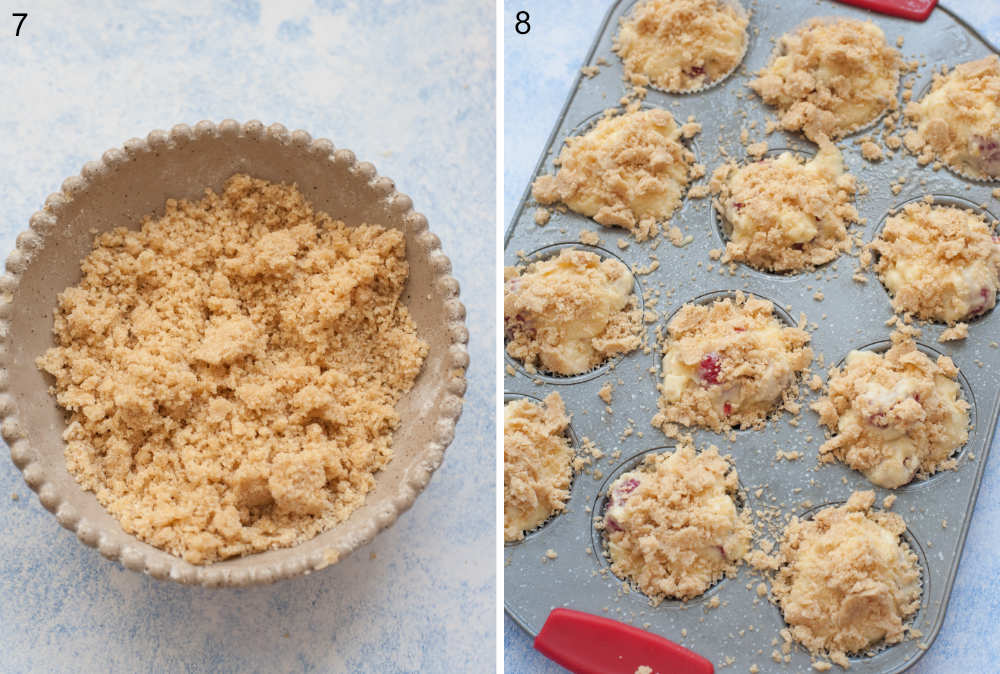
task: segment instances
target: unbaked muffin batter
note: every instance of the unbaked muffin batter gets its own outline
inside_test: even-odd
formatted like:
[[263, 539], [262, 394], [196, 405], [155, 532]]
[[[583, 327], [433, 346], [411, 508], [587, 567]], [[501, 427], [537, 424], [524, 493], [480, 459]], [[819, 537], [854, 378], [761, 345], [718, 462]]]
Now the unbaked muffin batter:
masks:
[[901, 58], [897, 50], [887, 45], [883, 31], [872, 22], [849, 19], [812, 19], [801, 28], [780, 38], [776, 55], [748, 86], [761, 96], [764, 102], [779, 109], [782, 128], [789, 131], [802, 130], [807, 137], [815, 141], [822, 137], [836, 138], [850, 133], [873, 121], [888, 109], [895, 108]]
[[662, 382], [660, 386], [659, 411], [652, 423], [670, 434], [676, 431], [675, 425], [706, 427], [719, 432], [731, 427], [750, 427], [762, 424], [767, 415], [785, 403], [790, 405], [797, 390], [795, 376], [810, 364], [812, 357], [809, 334], [800, 328], [783, 325], [775, 315], [772, 302], [737, 292], [735, 298], [716, 299], [711, 305], [685, 304], [667, 325], [668, 334], [662, 365]]
[[868, 351], [850, 351], [842, 369], [832, 370], [825, 395], [811, 406], [820, 416], [819, 421], [834, 433], [820, 448], [821, 461], [839, 460], [862, 473], [875, 485], [893, 488], [909, 483], [914, 477], [925, 477], [940, 470], [954, 467], [953, 453], [968, 439], [969, 404], [961, 398], [957, 368], [949, 357], [940, 355], [935, 362], [919, 350], [911, 337], [898, 332], [892, 335], [893, 346], [884, 354]]
[[893, 308], [898, 312], [911, 313], [920, 318], [952, 324], [982, 315], [995, 306], [1000, 277], [1000, 244], [994, 238], [993, 230], [983, 217], [970, 210], [950, 206], [917, 202], [908, 204], [898, 213], [889, 217], [879, 237], [868, 246], [868, 253], [863, 255], [863, 262], [869, 264], [874, 253], [874, 268], [892, 297]]
[[670, 112], [661, 108], [631, 111], [603, 118], [585, 135], [568, 138], [557, 160], [557, 174], [540, 176], [533, 182], [532, 195], [539, 203], [548, 204], [559, 202], [605, 226], [617, 226], [627, 229], [640, 241], [659, 232], [659, 223], [667, 220], [680, 205], [683, 193], [690, 180], [697, 177], [694, 171], [694, 155], [681, 141], [696, 134], [701, 127], [691, 122], [679, 127]]
[[634, 279], [628, 268], [613, 257], [604, 259], [589, 251], [564, 249], [557, 256], [522, 267], [505, 267], [504, 314], [507, 353], [524, 363], [526, 368], [533, 372], [536, 366], [553, 373], [572, 375], [588, 371], [615, 355], [631, 351], [639, 346], [641, 319], [633, 289]]
[[374, 474], [392, 459], [392, 434], [400, 422], [394, 406], [412, 386], [428, 351], [400, 297], [408, 277], [404, 233], [376, 225], [349, 226], [313, 209], [297, 188], [236, 175], [229, 179], [221, 196], [207, 190], [201, 201], [167, 201], [163, 217], [145, 217], [140, 232], [120, 228], [100, 234], [81, 266], [83, 280], [60, 294], [54, 329], [56, 345], [36, 361], [53, 378], [58, 403], [71, 414], [65, 437], [67, 468], [118, 520], [126, 531], [193, 564], [293, 545], [341, 522], [362, 504], [375, 483]]
[[841, 153], [833, 144], [824, 139], [816, 156], [806, 163], [789, 152], [739, 166], [734, 163], [725, 164], [714, 172], [710, 187], [719, 196], [714, 204], [730, 231], [722, 262], [740, 261], [765, 271], [788, 272], [812, 268], [830, 261], [851, 247], [846, 227], [860, 218], [851, 202], [855, 191], [855, 177], [845, 172]]
[[962, 174], [970, 177], [989, 180], [1000, 179], [1000, 56], [991, 55], [983, 59], [958, 65], [948, 74], [935, 74], [931, 91], [918, 102], [910, 102], [905, 109], [906, 117], [916, 126], [916, 130], [907, 134], [904, 139], [907, 148], [919, 156], [923, 164], [937, 157]]
[[562, 511], [568, 498], [572, 475], [571, 464], [573, 453], [566, 436], [569, 420], [562, 400], [558, 393], [553, 392], [546, 397], [543, 405], [524, 399], [515, 399], [504, 404], [504, 541], [520, 541], [526, 532], [532, 531], [554, 514]]
[[687, 439], [675, 451], [648, 455], [637, 469], [622, 474], [609, 488], [603, 524], [612, 571], [620, 577], [630, 580], [656, 605], [666, 598], [689, 599], [701, 594], [725, 575], [734, 573], [748, 551], [752, 532], [749, 513], [737, 508], [738, 476], [730, 463], [713, 447], [697, 454]]
[[672, 92], [693, 91], [717, 81], [730, 73], [741, 61], [746, 50], [748, 17], [738, 2], [723, 0], [645, 0], [637, 4], [622, 21], [613, 48], [623, 60], [626, 78], [634, 85], [649, 86]]
[[822, 509], [810, 519], [793, 518], [787, 526], [776, 562], [780, 566], [771, 589], [794, 638], [815, 654], [824, 655], [845, 668], [849, 666], [847, 654], [863, 652], [882, 643], [893, 644], [903, 640], [906, 621], [920, 608], [921, 578], [916, 555], [902, 538], [907, 526], [898, 514], [871, 510], [876, 495], [871, 491], [853, 492], [845, 505]]

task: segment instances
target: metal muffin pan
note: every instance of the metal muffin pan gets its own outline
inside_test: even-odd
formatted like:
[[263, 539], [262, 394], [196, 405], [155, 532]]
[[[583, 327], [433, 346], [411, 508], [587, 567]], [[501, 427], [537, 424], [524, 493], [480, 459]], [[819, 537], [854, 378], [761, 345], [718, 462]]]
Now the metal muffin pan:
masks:
[[[649, 423], [657, 409], [660, 352], [655, 332], [680, 305], [712, 292], [742, 290], [766, 297], [797, 320], [802, 312], [819, 328], [810, 332], [815, 356], [812, 371], [826, 379], [826, 370], [856, 348], [877, 348], [892, 332], [884, 323], [893, 316], [887, 293], [873, 272], [865, 272], [866, 284], [852, 280], [858, 259], [845, 255], [811, 273], [772, 274], [739, 265], [734, 276], [709, 259], [708, 251], [724, 246], [709, 199], [686, 199], [669, 222], [695, 238], [681, 249], [662, 239], [654, 251], [651, 241], [636, 243], [625, 230], [604, 227], [579, 214], [554, 212], [546, 227], [535, 226], [529, 184], [505, 235], [505, 264], [513, 265], [545, 246], [575, 243], [583, 230], [596, 231], [604, 247], [636, 270], [657, 257], [659, 268], [637, 280], [656, 302], [646, 301], [644, 308], [658, 312], [658, 321], [644, 326], [652, 351], [637, 350], [591, 376], [560, 378], [531, 376], [519, 368], [505, 370], [505, 391], [542, 398], [553, 390], [561, 394], [578, 438], [589, 438], [603, 453], [596, 478], [589, 472], [576, 475], [566, 511], [525, 541], [504, 547], [505, 609], [526, 631], [537, 635], [552, 608], [567, 607], [622, 620], [669, 638], [736, 672], [755, 664], [763, 671], [811, 671], [812, 659], [802, 647], [793, 648], [790, 663], [776, 664], [770, 657], [785, 623], [778, 608], [752, 590], [763, 578], [744, 564], [737, 576], [717, 582], [704, 596], [687, 602], [665, 601], [656, 607], [609, 571], [592, 524], [610, 478], [648, 452], [669, 449], [675, 444]], [[921, 657], [941, 627], [1000, 408], [1000, 349], [992, 345], [1000, 327], [1000, 312], [992, 311], [970, 324], [970, 338], [960, 342], [938, 343], [944, 325], [927, 323], [918, 341], [925, 350], [951, 355], [960, 369], [963, 394], [972, 406], [969, 444], [958, 451], [959, 467], [892, 491], [872, 486], [863, 476], [839, 463], [818, 466], [817, 453], [825, 432], [806, 405], [819, 395], [802, 388], [803, 411], [794, 427], [787, 412], [760, 430], [738, 431], [728, 437], [700, 429], [693, 432], [697, 447], [711, 443], [732, 456], [750, 511], [780, 508], [780, 521], [756, 522], [760, 537], [784, 528], [784, 514], [803, 516], [823, 506], [843, 503], [854, 490], [875, 489], [878, 507], [889, 493], [898, 496], [893, 508], [908, 524], [906, 538], [920, 559], [924, 591], [921, 608], [911, 624], [924, 636], [851, 658], [851, 672], [901, 672]], [[769, 147], [814, 152], [814, 146], [799, 134], [763, 134], [764, 122], [775, 114], [745, 87], [749, 75], [767, 64], [776, 38], [812, 17], [870, 18], [883, 29], [890, 44], [903, 35], [903, 58], [927, 63], [916, 74], [913, 95], [925, 89], [934, 69], [984, 57], [996, 50], [954, 16], [940, 7], [922, 24], [873, 14], [844, 5], [825, 2], [753, 4], [750, 31], [758, 30], [739, 71], [701, 93], [674, 95], [650, 90], [643, 104], [669, 109], [680, 123], [692, 114], [703, 127], [692, 148], [709, 173], [725, 160], [717, 151], [721, 145], [737, 162], [746, 158], [739, 129], [750, 126], [750, 141], [767, 140]], [[871, 126], [839, 141], [847, 169], [869, 188], [854, 201], [866, 223], [850, 229], [867, 243], [873, 239], [887, 211], [926, 194], [954, 197], [1000, 215], [1000, 206], [990, 193], [999, 184], [966, 180], [945, 169], [934, 171], [903, 151], [878, 163], [865, 162], [853, 140], [876, 130]], [[565, 139], [626, 94], [621, 63], [610, 47], [620, 18], [635, 3], [626, 0], [610, 8], [583, 65], [607, 62], [591, 80], [579, 75], [533, 174], [549, 173]], [[596, 394], [608, 381], [614, 386], [611, 414]], [[803, 452], [798, 461], [776, 460], [776, 450]], [[888, 189], [899, 175], [907, 179], [898, 195]], [[615, 244], [620, 237], [631, 243], [622, 250]], [[713, 597], [720, 599], [718, 608], [708, 608]]]

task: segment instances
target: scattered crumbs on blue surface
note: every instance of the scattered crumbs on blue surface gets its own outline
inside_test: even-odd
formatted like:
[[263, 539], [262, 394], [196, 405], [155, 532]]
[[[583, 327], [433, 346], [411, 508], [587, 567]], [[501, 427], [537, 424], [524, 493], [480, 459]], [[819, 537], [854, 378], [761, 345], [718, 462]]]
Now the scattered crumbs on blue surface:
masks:
[[[507, 226], [530, 178], [538, 158], [597, 30], [611, 3], [605, 0], [575, 0], [571, 3], [504, 0], [505, 41], [504, 68], [505, 88], [503, 226]], [[995, 654], [1000, 648], [1000, 631], [992, 626], [1000, 610], [1000, 563], [994, 534], [1000, 527], [1000, 451], [995, 437], [942, 631], [926, 654], [909, 672], [920, 674], [944, 672], [996, 672]], [[553, 674], [567, 671], [533, 651], [531, 637], [505, 614], [503, 642], [505, 670], [512, 674]], [[975, 15], [968, 15], [968, 21], [995, 45], [1000, 47], [1000, 2], [952, 2], [945, 3], [960, 15], [975, 8]], [[525, 9], [530, 12], [533, 29], [525, 36], [514, 36], [513, 29], [515, 13]]]
[[444, 461], [412, 508], [372, 543], [325, 571], [263, 587], [220, 589], [181, 586], [127, 571], [85, 546], [43, 509], [9, 459], [0, 459], [0, 547], [0, 671], [26, 672], [245, 671], [491, 671], [495, 661], [494, 260], [495, 211], [495, 12], [493, 2], [283, 2], [175, 0], [169, 3], [90, 2], [86, 6], [32, 0], [21, 38], [0, 37], [0, 60], [10, 95], [0, 107], [0, 163], [5, 169], [0, 217], [0, 248], [9, 251], [33, 212], [87, 161], [149, 130], [207, 119], [258, 119], [328, 138], [378, 166], [428, 219], [452, 261], [468, 313], [471, 361], [462, 419]]

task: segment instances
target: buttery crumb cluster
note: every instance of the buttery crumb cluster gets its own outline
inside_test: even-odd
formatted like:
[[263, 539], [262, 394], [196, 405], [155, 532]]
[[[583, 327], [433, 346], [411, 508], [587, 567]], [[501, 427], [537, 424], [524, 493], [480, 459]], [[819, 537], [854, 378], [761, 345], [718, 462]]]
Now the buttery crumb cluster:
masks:
[[812, 360], [809, 334], [801, 328], [782, 325], [776, 316], [771, 301], [737, 292], [734, 297], [718, 299], [709, 304], [685, 304], [667, 325], [668, 334], [662, 364], [662, 381], [660, 385], [659, 412], [652, 421], [669, 435], [676, 434], [677, 425], [706, 427], [720, 432], [731, 427], [758, 427], [769, 414], [781, 407], [797, 412], [798, 406], [793, 399], [797, 392], [796, 375], [808, 367]]
[[630, 111], [605, 117], [584, 135], [567, 138], [557, 161], [558, 170], [555, 175], [541, 175], [533, 182], [532, 195], [541, 204], [563, 203], [572, 210], [592, 218], [601, 225], [621, 227], [631, 232], [639, 242], [659, 233], [659, 223], [668, 220], [681, 203], [681, 198], [689, 182], [704, 175], [704, 168], [694, 163], [694, 154], [681, 142], [700, 132], [700, 126], [692, 122], [679, 126], [670, 112], [662, 108]]
[[200, 201], [168, 201], [162, 218], [145, 217], [139, 232], [120, 228], [99, 235], [82, 265], [82, 282], [60, 293], [54, 331], [57, 344], [36, 361], [39, 367], [53, 376], [57, 402], [71, 414], [65, 434], [67, 468], [134, 536], [196, 564], [295, 544], [339, 523], [361, 505], [374, 484], [374, 474], [392, 458], [391, 439], [399, 421], [394, 405], [413, 384], [428, 350], [400, 298], [408, 274], [403, 233], [376, 225], [349, 226], [311, 208], [297, 188], [237, 175], [228, 180], [222, 195], [208, 191]]

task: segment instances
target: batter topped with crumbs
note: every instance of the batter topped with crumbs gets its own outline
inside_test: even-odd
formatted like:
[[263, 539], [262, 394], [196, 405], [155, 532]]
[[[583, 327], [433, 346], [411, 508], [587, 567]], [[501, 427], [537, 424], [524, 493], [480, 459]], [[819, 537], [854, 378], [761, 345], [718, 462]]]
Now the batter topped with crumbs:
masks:
[[980, 215], [970, 210], [946, 205], [935, 205], [922, 201], [908, 204], [899, 212], [889, 217], [879, 237], [869, 245], [862, 257], [863, 264], [872, 264], [886, 288], [892, 295], [892, 306], [897, 312], [910, 313], [922, 319], [941, 321], [950, 324], [980, 316], [995, 306], [1000, 279], [1000, 243], [996, 239], [991, 225]]
[[860, 653], [878, 645], [899, 643], [904, 638], [906, 622], [918, 611], [921, 594], [921, 578], [916, 556], [902, 537], [907, 525], [898, 514], [872, 510], [875, 498], [874, 491], [853, 492], [845, 505], [822, 509], [810, 519], [793, 518], [787, 526], [776, 561], [778, 572], [772, 586], [772, 593], [794, 638], [816, 655], [826, 656], [843, 667], [850, 667], [847, 654]]
[[748, 42], [746, 29], [750, 20], [738, 2], [725, 0], [645, 0], [635, 6], [628, 15], [620, 20], [620, 29], [615, 38], [614, 49], [623, 60], [626, 80], [637, 86], [649, 86], [671, 92], [693, 91], [718, 81], [733, 71], [743, 58]]
[[661, 108], [631, 111], [605, 117], [584, 135], [567, 138], [556, 162], [558, 169], [555, 175], [541, 175], [532, 184], [532, 195], [541, 204], [561, 203], [605, 226], [617, 226], [629, 230], [639, 242], [659, 233], [659, 223], [668, 220], [681, 203], [682, 196], [689, 182], [703, 174], [703, 168], [696, 172], [695, 156], [681, 141], [698, 133], [700, 126], [692, 122], [679, 126], [670, 112]]
[[970, 405], [961, 396], [957, 379], [958, 371], [951, 358], [941, 355], [934, 361], [918, 349], [911, 336], [897, 332], [892, 335], [892, 347], [883, 354], [870, 351], [850, 351], [843, 368], [832, 370], [825, 395], [811, 406], [820, 416], [819, 421], [834, 433], [820, 448], [821, 461], [840, 460], [850, 467], [863, 473], [873, 484], [893, 489], [908, 483], [916, 477], [926, 477], [940, 470], [954, 468], [955, 462], [950, 457], [967, 441]]
[[790, 151], [741, 166], [728, 162], [713, 173], [710, 189], [719, 195], [714, 204], [729, 231], [729, 239], [722, 257], [722, 262], [740, 261], [761, 270], [776, 272], [802, 271], [829, 262], [851, 247], [846, 227], [860, 218], [851, 202], [855, 191], [855, 176], [845, 172], [841, 153], [833, 144], [824, 139], [816, 156], [807, 162], [797, 159]]
[[814, 142], [822, 137], [837, 138], [848, 134], [875, 120], [884, 112], [897, 106], [896, 96], [902, 59], [898, 51], [886, 44], [884, 32], [872, 22], [849, 19], [812, 19], [800, 29], [782, 36], [772, 61], [748, 85], [768, 104], [779, 108], [781, 127], [788, 131], [800, 130]]
[[947, 74], [935, 74], [931, 91], [918, 102], [910, 102], [905, 109], [906, 118], [917, 127], [903, 138], [906, 146], [923, 163], [939, 158], [960, 173], [969, 177], [986, 180], [1000, 180], [1000, 57], [994, 54], [982, 59], [958, 65]]
[[713, 446], [697, 454], [690, 440], [684, 439], [675, 451], [647, 455], [639, 467], [620, 476], [609, 487], [603, 525], [612, 572], [631, 581], [656, 605], [664, 599], [690, 599], [703, 593], [717, 580], [734, 573], [749, 550], [752, 529], [749, 512], [737, 508], [738, 475], [729, 462]]
[[559, 393], [552, 392], [541, 405], [527, 399], [515, 399], [504, 404], [504, 540], [508, 542], [521, 540], [525, 533], [535, 529], [553, 515], [564, 510], [572, 477], [571, 461], [573, 454], [566, 436], [570, 421]]
[[670, 436], [676, 432], [676, 426], [701, 426], [720, 432], [731, 427], [756, 427], [762, 424], [767, 415], [781, 406], [798, 409], [793, 399], [797, 391], [796, 375], [809, 366], [812, 359], [808, 332], [797, 327], [784, 326], [775, 315], [773, 304], [767, 300], [738, 292], [733, 296], [715, 300], [710, 305], [685, 304], [667, 324], [668, 335], [664, 352], [658, 413], [652, 422]]
[[557, 256], [522, 267], [506, 267], [504, 271], [504, 316], [507, 352], [524, 363], [529, 371], [534, 372], [537, 366], [547, 371], [564, 375], [583, 374], [616, 355], [630, 352], [640, 345], [641, 316], [633, 290], [634, 279], [628, 267], [617, 259], [600, 257], [589, 251], [564, 249]]

